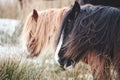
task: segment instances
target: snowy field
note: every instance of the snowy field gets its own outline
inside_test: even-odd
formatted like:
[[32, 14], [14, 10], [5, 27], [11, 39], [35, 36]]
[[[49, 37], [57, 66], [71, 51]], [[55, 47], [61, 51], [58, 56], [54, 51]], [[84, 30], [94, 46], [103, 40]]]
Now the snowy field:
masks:
[[18, 27], [20, 23], [20, 21], [12, 19], [0, 19], [0, 32], [3, 31], [3, 32], [9, 34], [7, 35], [12, 36], [15, 31], [16, 27]]
[[15, 31], [19, 31], [16, 29], [20, 29], [19, 26], [20, 28], [19, 24], [20, 26], [20, 21], [16, 20], [8, 19], [0, 19], [0, 57], [5, 57], [3, 56], [9, 57], [13, 57], [14, 56], [21, 55], [17, 53], [20, 52], [18, 53], [23, 53], [22, 49], [20, 48], [19, 44], [18, 40], [19, 42], [19, 36], [17, 36], [17, 32]]

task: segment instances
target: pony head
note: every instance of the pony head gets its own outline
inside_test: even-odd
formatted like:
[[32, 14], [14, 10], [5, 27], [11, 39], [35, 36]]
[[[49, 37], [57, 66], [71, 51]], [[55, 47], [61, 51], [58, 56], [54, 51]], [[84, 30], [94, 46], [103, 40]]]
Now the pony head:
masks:
[[63, 44], [65, 43], [70, 36], [69, 34], [70, 34], [74, 24], [74, 22], [80, 11], [80, 7], [78, 2], [75, 2], [72, 8], [68, 11], [64, 17], [61, 27], [60, 33], [59, 36], [57, 43], [57, 47], [55, 55], [57, 55], [56, 60], [61, 66], [61, 67], [66, 65], [66, 67], [67, 67], [73, 64], [74, 62], [74, 61], [68, 58], [63, 58], [63, 56], [65, 53], [67, 49], [68, 48], [65, 48]]
[[[119, 21], [119, 9], [107, 6], [89, 6], [91, 5], [86, 6], [81, 9], [80, 8], [79, 4], [76, 1], [74, 5], [70, 10], [69, 10], [64, 18], [61, 27], [61, 31], [58, 40], [58, 46], [56, 50], [56, 54], [58, 54], [58, 56], [57, 60], [62, 67], [66, 66], [67, 67], [73, 64], [75, 65], [78, 62], [85, 56], [89, 53], [91, 53], [95, 50], [98, 55], [104, 55], [106, 54], [108, 55], [111, 54], [113, 43], [113, 37], [115, 37], [114, 31], [111, 30], [118, 30], [115, 28], [118, 28], [119, 27], [115, 25], [119, 23], [115, 23], [118, 21]], [[116, 20], [112, 19], [115, 17], [116, 17]], [[115, 29], [113, 29], [114, 27]], [[119, 31], [115, 31], [117, 32]], [[112, 31], [112, 35], [111, 33]]]
[[33, 9], [33, 12], [32, 12], [28, 15], [24, 25], [23, 28], [21, 36], [22, 45], [23, 49], [27, 50], [27, 46], [26, 46], [31, 38], [32, 38], [34, 33], [35, 33], [36, 30], [38, 17], [39, 17], [38, 14], [37, 10]]
[[33, 11], [28, 17], [23, 28], [22, 34], [23, 38], [22, 39], [24, 43], [24, 48], [25, 46], [28, 51], [30, 55], [27, 56], [29, 57], [38, 57], [39, 55], [39, 53], [41, 57], [45, 55], [45, 56], [49, 55], [53, 55], [54, 52], [55, 54], [55, 41], [56, 37], [55, 35], [59, 30], [59, 26], [61, 22], [64, 15], [69, 9], [68, 7], [64, 7], [59, 9], [58, 8], [54, 8], [46, 10], [40, 11], [33, 10]]
[[[69, 10], [63, 20], [61, 27], [61, 32], [60, 30], [57, 46], [58, 44], [57, 50], [56, 48], [56, 53], [58, 56], [57, 60], [63, 69], [68, 66], [77, 64], [80, 60], [81, 60], [90, 65], [91, 69], [93, 73], [93, 77], [97, 79], [98, 80], [110, 80], [111, 69], [117, 73], [116, 78], [120, 79], [120, 59], [119, 55], [120, 51], [119, 46], [120, 48], [120, 36], [119, 38], [120, 32], [120, 10], [116, 8], [108, 6], [89, 6], [81, 7], [81, 10], [78, 3], [76, 1], [74, 5], [70, 10]], [[113, 69], [111, 67], [112, 65]]]

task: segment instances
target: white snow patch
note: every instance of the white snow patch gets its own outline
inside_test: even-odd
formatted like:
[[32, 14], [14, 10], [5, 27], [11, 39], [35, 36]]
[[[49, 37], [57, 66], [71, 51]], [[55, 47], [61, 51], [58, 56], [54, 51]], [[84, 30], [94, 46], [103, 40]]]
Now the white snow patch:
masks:
[[7, 45], [5, 46], [0, 46], [0, 56], [1, 58], [6, 57], [10, 57], [10, 58], [18, 56], [16, 57], [22, 57], [27, 55], [27, 51], [22, 50], [20, 47], [16, 46], [11, 46]]
[[16, 27], [19, 25], [20, 21], [12, 19], [0, 19], [0, 31], [2, 31], [10, 35], [11, 36], [12, 36], [14, 32]]

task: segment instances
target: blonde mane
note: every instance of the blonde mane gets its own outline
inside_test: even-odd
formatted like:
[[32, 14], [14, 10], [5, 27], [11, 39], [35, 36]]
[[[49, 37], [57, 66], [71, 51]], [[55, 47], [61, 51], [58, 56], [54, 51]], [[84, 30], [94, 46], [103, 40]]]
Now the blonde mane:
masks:
[[55, 53], [55, 36], [57, 33], [58, 32], [61, 21], [64, 15], [69, 9], [68, 7], [64, 7], [66, 8], [56, 9], [52, 9], [41, 11], [32, 10], [34, 11], [28, 15], [30, 16], [28, 16], [24, 26], [23, 28], [22, 35], [22, 39], [24, 46], [24, 48], [28, 50], [30, 52], [30, 56], [37, 56], [42, 53], [42, 54]]

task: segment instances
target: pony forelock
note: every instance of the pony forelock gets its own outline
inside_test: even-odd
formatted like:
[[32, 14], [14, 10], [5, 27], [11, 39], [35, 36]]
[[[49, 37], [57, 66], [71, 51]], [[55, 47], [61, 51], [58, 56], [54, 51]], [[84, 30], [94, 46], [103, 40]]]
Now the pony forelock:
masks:
[[[22, 38], [25, 43], [25, 45], [29, 51], [30, 52], [30, 56], [37, 56], [42, 53], [42, 54], [45, 53], [43, 54], [54, 53], [55, 51], [55, 37], [57, 36], [55, 36], [59, 29], [59, 26], [64, 15], [69, 9], [68, 7], [63, 7], [65, 8], [57, 9], [56, 8], [42, 11], [37, 11], [37, 12], [36, 14], [36, 11], [34, 10], [33, 10], [34, 12], [30, 13], [30, 14], [27, 19], [23, 28], [22, 34], [23, 38]], [[34, 13], [35, 13], [33, 17], [32, 14]], [[34, 18], [36, 19], [34, 22]], [[38, 18], [35, 17], [39, 16], [38, 17]], [[37, 13], [39, 13], [38, 14], [37, 16]], [[37, 23], [36, 21], [37, 19]]]

